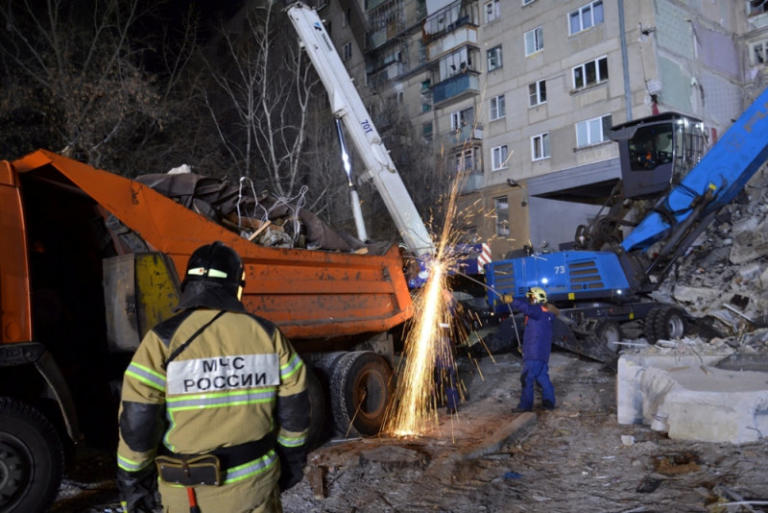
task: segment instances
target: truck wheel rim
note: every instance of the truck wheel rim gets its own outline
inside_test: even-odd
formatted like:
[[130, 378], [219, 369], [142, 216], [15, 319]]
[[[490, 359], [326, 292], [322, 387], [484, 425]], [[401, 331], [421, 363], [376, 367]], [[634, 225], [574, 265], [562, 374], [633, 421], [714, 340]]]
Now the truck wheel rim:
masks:
[[365, 369], [359, 374], [355, 384], [355, 404], [358, 410], [357, 415], [367, 419], [374, 419], [381, 415], [386, 405], [387, 389], [387, 384], [383, 380], [381, 375], [373, 369]]
[[0, 433], [0, 505], [4, 508], [12, 505], [24, 494], [26, 481], [28, 483], [29, 467], [32, 458], [31, 453], [21, 440], [6, 433]]
[[684, 334], [685, 328], [683, 319], [676, 315], [673, 315], [669, 318], [668, 323], [669, 337], [672, 339], [681, 338]]

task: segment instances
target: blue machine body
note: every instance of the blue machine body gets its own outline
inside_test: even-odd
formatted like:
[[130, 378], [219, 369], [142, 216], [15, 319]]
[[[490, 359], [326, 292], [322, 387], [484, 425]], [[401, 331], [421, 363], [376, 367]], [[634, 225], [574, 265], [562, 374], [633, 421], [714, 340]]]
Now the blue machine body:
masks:
[[[619, 251], [565, 251], [493, 262], [486, 266], [486, 283], [491, 287], [488, 292], [488, 303], [494, 311], [503, 311], [505, 307], [499, 303], [502, 293], [522, 298], [530, 286], [545, 288], [551, 301], [588, 299], [613, 301], [637, 292], [630, 289], [630, 280], [619, 256], [620, 253], [643, 253], [655, 242], [669, 237], [672, 229], [680, 227], [695, 211], [698, 219], [702, 219], [732, 201], [739, 193], [747, 182], [768, 159], [768, 89], [766, 89], [685, 177], [657, 202], [656, 206], [624, 240]], [[697, 212], [694, 207], [701, 202], [706, 193], [712, 198]]]
[[507, 306], [500, 301], [501, 294], [510, 294], [516, 297], [524, 297], [530, 287], [540, 287], [546, 290], [550, 301], [602, 298], [610, 297], [618, 300], [626, 296], [629, 284], [617, 255], [607, 251], [565, 251], [493, 262], [486, 266], [486, 284], [488, 288], [487, 300], [496, 314], [508, 312]]

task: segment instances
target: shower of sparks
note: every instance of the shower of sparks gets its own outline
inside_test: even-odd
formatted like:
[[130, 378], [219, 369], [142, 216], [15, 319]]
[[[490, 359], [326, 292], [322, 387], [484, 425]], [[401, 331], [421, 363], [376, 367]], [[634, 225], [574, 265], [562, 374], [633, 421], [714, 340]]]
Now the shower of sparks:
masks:
[[[429, 264], [429, 277], [421, 293], [414, 301], [415, 314], [405, 344], [405, 355], [402, 376], [395, 394], [394, 411], [390, 411], [385, 426], [385, 431], [396, 436], [415, 436], [424, 433], [431, 419], [436, 420], [436, 408], [438, 388], [434, 378], [435, 365], [438, 353], [444, 345], [440, 343], [442, 338], [451, 337], [450, 328], [445, 328], [446, 323], [451, 324], [449, 306], [444, 295], [447, 290], [447, 278], [449, 269], [456, 264], [454, 256], [447, 254], [446, 248], [455, 242], [452, 232], [452, 222], [456, 215], [456, 198], [460, 189], [458, 178], [452, 185], [448, 200], [443, 228], [438, 242], [433, 260]], [[446, 348], [447, 355], [452, 361], [452, 352]]]

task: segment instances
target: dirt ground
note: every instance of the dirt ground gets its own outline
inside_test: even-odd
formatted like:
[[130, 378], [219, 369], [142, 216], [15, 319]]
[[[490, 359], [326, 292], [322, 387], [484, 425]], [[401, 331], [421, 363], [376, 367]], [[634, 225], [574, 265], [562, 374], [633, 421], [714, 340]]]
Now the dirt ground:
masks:
[[[510, 353], [459, 362], [461, 376], [469, 392], [469, 400], [462, 404], [456, 417], [439, 411], [438, 424], [427, 436], [410, 440], [381, 438], [332, 441], [312, 453], [306, 479], [282, 496], [285, 513], [442, 512], [604, 512], [608, 513], [693, 512], [728, 513], [743, 511], [768, 511], [768, 442], [739, 445], [674, 441], [643, 426], [616, 424], [615, 375], [599, 364], [557, 351], [549, 362], [558, 400], [557, 410], [518, 414], [511, 412], [518, 400], [520, 360]], [[52, 512], [97, 513], [116, 506], [114, 483], [110, 478], [113, 467], [109, 456], [86, 452], [65, 482]]]

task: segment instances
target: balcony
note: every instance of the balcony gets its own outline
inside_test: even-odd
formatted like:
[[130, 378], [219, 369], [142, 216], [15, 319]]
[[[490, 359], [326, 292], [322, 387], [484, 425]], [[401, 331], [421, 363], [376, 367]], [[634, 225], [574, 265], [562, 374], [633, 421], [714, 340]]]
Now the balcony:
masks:
[[426, 17], [424, 25], [424, 32], [427, 43], [433, 40], [453, 31], [462, 26], [472, 26], [476, 28], [478, 26], [479, 14], [476, 2], [470, 5], [462, 5], [462, 0], [458, 0]]
[[468, 194], [472, 192], [478, 191], [484, 187], [484, 176], [482, 172], [477, 173], [473, 173], [467, 176], [462, 180], [460, 194]]
[[447, 142], [452, 146], [462, 146], [473, 142], [483, 140], [483, 127], [480, 123], [472, 126], [463, 126], [458, 129], [451, 132], [447, 137]]
[[433, 86], [432, 90], [433, 94], [433, 103], [437, 105], [448, 100], [456, 100], [471, 95], [479, 94], [479, 80], [478, 73], [469, 69], [468, 71], [453, 76]]

